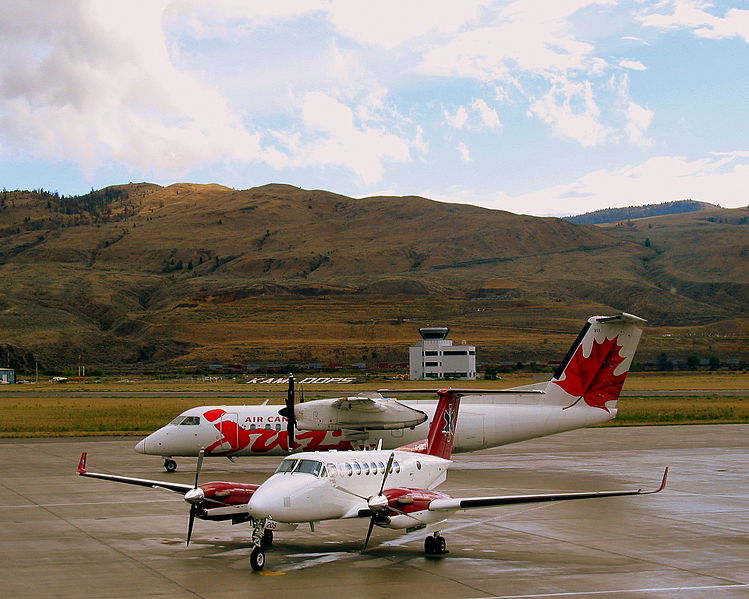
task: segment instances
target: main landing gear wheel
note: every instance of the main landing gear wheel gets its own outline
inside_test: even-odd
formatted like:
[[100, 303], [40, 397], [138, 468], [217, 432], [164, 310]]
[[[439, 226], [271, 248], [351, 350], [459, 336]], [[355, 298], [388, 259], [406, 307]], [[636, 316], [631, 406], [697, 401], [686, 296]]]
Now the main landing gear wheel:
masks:
[[262, 547], [267, 547], [272, 545], [273, 541], [273, 531], [268, 529], [266, 529], [263, 534], [261, 544]]
[[260, 547], [254, 547], [250, 555], [249, 560], [251, 566], [253, 571], [259, 571], [263, 569], [265, 564], [265, 555], [264, 550]]
[[448, 553], [445, 538], [436, 533], [432, 536], [426, 537], [424, 544], [424, 551], [426, 555], [443, 555]]
[[175, 460], [171, 459], [165, 459], [164, 463], [164, 467], [167, 472], [173, 472], [177, 470], [177, 464]]

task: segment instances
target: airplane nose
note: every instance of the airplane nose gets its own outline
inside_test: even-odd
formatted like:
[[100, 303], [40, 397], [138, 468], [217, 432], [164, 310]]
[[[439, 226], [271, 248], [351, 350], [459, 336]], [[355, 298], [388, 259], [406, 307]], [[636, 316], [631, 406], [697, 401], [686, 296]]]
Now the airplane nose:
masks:
[[248, 512], [250, 516], [256, 519], [260, 519], [271, 516], [270, 511], [272, 507], [270, 502], [266, 498], [253, 495], [248, 502]]
[[146, 454], [146, 439], [143, 439], [137, 443], [135, 447], [135, 451], [139, 453]]

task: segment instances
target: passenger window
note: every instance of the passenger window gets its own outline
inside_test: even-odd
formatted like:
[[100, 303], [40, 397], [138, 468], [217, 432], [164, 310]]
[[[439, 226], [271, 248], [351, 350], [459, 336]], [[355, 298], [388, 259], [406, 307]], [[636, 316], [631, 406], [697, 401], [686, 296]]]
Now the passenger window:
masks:
[[353, 472], [353, 471], [352, 467], [350, 463], [346, 463], [345, 465], [345, 469], [346, 473], [348, 476], [352, 476]]
[[256, 424], [254, 423], [253, 422], [250, 426], [250, 431], [255, 431], [256, 429]]
[[377, 465], [375, 462], [371, 462], [370, 465], [371, 471], [373, 475], [377, 474]]
[[360, 475], [361, 473], [361, 467], [359, 463], [357, 462], [353, 462], [353, 465], [354, 471], [356, 475]]
[[416, 464], [417, 470], [421, 470], [421, 463], [420, 461], [416, 461]]
[[271, 425], [267, 423], [266, 423], [264, 428], [266, 429], [264, 430], [271, 430]]
[[378, 464], [379, 473], [382, 474], [386, 473], [385, 472], [385, 465], [381, 460]]
[[394, 467], [395, 473], [400, 473], [400, 465], [398, 461], [394, 461]]
[[369, 475], [370, 469], [369, 464], [365, 462], [362, 465], [363, 474], [365, 475]]
[[327, 466], [327, 470], [328, 476], [333, 477], [337, 476], [337, 469], [336, 465], [332, 463], [328, 463]]
[[280, 424], [276, 424], [275, 426], [275, 430], [278, 431], [282, 430], [281, 429], [281, 425]]

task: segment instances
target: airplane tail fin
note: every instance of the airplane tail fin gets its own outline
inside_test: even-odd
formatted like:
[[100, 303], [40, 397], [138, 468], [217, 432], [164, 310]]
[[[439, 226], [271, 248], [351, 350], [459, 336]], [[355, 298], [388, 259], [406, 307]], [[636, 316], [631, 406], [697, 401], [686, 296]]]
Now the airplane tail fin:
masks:
[[582, 401], [589, 406], [607, 411], [614, 409], [637, 348], [645, 320], [630, 314], [622, 313], [616, 316], [594, 316], [589, 319], [545, 389], [546, 401], [557, 403], [565, 409], [570, 408]]
[[427, 439], [408, 444], [397, 449], [431, 455], [447, 459], [451, 457], [454, 441], [460, 401], [461, 397], [466, 394], [465, 390], [442, 389], [437, 392], [439, 398], [433, 419], [430, 426]]

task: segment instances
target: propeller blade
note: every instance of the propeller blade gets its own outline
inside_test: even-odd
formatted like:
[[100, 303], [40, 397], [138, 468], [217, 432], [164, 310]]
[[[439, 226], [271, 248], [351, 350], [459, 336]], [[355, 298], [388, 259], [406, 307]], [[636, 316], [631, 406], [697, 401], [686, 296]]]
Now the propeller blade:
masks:
[[339, 490], [346, 493], [363, 500], [368, 502], [368, 498], [357, 494], [343, 487], [337, 485], [333, 485], [335, 489]]
[[197, 506], [191, 505], [190, 509], [188, 526], [188, 530], [186, 542], [186, 545], [189, 546], [193, 529], [194, 522], [197, 509]]
[[198, 454], [194, 484], [194, 488], [198, 488], [198, 483], [200, 472], [202, 468], [202, 465], [204, 457], [204, 453], [205, 453], [203, 448], [201, 448]]
[[388, 460], [379, 493], [380, 496], [384, 489], [388, 475], [389, 475], [395, 456], [394, 452], [392, 452]]
[[363, 550], [366, 550], [370, 539], [371, 534], [373, 530], [375, 524], [375, 520], [376, 516], [374, 514], [370, 519], [370, 521], [364, 545]]
[[293, 452], [295, 441], [295, 417], [294, 406], [295, 398], [294, 375], [289, 375], [287, 398], [285, 404], [284, 414], [287, 418], [287, 443], [289, 452]]

